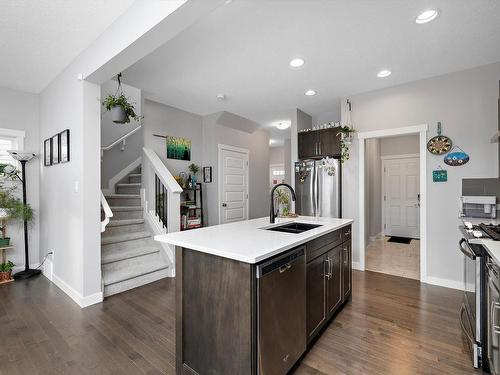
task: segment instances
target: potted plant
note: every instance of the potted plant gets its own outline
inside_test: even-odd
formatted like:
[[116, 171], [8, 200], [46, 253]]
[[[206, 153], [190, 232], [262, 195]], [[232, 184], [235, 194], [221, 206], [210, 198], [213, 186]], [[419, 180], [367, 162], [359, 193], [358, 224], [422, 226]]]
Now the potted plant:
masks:
[[349, 153], [350, 145], [352, 144], [353, 136], [356, 131], [354, 128], [348, 125], [340, 125], [338, 128], [337, 134], [340, 138], [341, 146], [341, 164], [350, 159], [349, 158]]
[[106, 97], [103, 102], [103, 106], [109, 111], [111, 112], [112, 122], [122, 124], [129, 123], [133, 119], [138, 122], [142, 117], [135, 113], [135, 108], [133, 104], [129, 102], [123, 93], [113, 95], [111, 94]]
[[196, 174], [199, 172], [200, 168], [200, 167], [193, 163], [191, 163], [188, 167], [189, 170], [192, 174], [191, 178], [193, 187], [196, 186], [196, 180], [197, 182]]
[[285, 189], [279, 188], [276, 190], [280, 216], [285, 217], [289, 216], [289, 208], [290, 198], [289, 194]]
[[11, 276], [12, 270], [15, 265], [13, 262], [9, 261], [8, 262], [0, 264], [0, 283], [3, 282], [11, 280]]
[[4, 185], [0, 185], [0, 234], [1, 232], [0, 241], [0, 247], [6, 247], [10, 245], [10, 238], [6, 236], [6, 225], [7, 221], [13, 221], [17, 220], [30, 222], [33, 218], [33, 210], [29, 204], [25, 204], [18, 198], [14, 196], [15, 186], [7, 187]]

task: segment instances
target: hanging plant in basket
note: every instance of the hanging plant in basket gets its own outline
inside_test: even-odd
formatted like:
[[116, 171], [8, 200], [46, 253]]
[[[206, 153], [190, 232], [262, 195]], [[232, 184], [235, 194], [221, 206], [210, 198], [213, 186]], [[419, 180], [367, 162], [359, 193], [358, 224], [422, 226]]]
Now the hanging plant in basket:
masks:
[[348, 160], [350, 156], [349, 153], [351, 144], [353, 140], [353, 136], [356, 131], [353, 127], [346, 125], [340, 125], [337, 132], [337, 136], [340, 137], [341, 149], [341, 164]]
[[129, 123], [132, 119], [139, 122], [142, 117], [135, 113], [135, 108], [133, 103], [129, 102], [128, 98], [124, 95], [121, 84], [121, 73], [119, 73], [117, 77], [118, 81], [118, 87], [116, 93], [113, 95], [111, 94], [106, 97], [103, 102], [103, 106], [109, 111], [111, 112], [112, 121], [115, 123], [122, 124]]

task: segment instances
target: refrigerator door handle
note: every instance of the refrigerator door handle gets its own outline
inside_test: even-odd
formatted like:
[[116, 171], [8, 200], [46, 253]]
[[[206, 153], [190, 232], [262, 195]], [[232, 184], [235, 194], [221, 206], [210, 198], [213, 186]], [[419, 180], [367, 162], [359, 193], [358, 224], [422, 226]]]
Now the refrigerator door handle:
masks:
[[319, 216], [319, 187], [318, 168], [317, 163], [318, 162], [314, 161], [314, 181], [313, 185], [314, 191], [313, 190], [314, 200], [314, 215], [315, 217]]

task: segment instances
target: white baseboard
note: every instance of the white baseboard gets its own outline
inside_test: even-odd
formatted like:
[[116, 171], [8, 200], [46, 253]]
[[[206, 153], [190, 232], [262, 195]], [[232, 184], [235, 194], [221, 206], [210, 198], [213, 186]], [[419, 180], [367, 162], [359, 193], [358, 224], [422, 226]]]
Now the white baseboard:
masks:
[[427, 276], [425, 282], [425, 283], [438, 286], [454, 289], [461, 290], [463, 290], [464, 287], [463, 282], [459, 281], [440, 278]]
[[42, 273], [45, 277], [51, 281], [53, 281], [53, 255], [48, 255], [42, 267]]
[[111, 194], [115, 192], [115, 185], [120, 181], [123, 179], [135, 169], [141, 165], [142, 161], [142, 157], [139, 157], [139, 158], [135, 160], [130, 164], [123, 169], [109, 180], [107, 189], [101, 189], [105, 195], [107, 194]]
[[95, 304], [99, 303], [103, 301], [103, 295], [102, 291], [97, 293], [92, 294], [88, 296], [83, 296], [78, 292], [70, 286], [63, 280], [56, 275], [52, 273], [52, 282], [64, 292], [76, 303], [82, 308]]
[[365, 269], [361, 267], [361, 263], [359, 262], [352, 262], [352, 268], [356, 270], [363, 271], [365, 271]]

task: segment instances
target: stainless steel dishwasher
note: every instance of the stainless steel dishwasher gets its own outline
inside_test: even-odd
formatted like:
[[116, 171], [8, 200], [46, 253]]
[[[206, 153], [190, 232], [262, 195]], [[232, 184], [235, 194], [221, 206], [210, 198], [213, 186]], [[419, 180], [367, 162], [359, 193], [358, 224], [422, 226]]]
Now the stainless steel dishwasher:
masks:
[[258, 293], [257, 302], [258, 316], [257, 320], [258, 328], [258, 375], [282, 375], [288, 372], [306, 349], [306, 278], [305, 247], [302, 246], [257, 266], [257, 283]]

